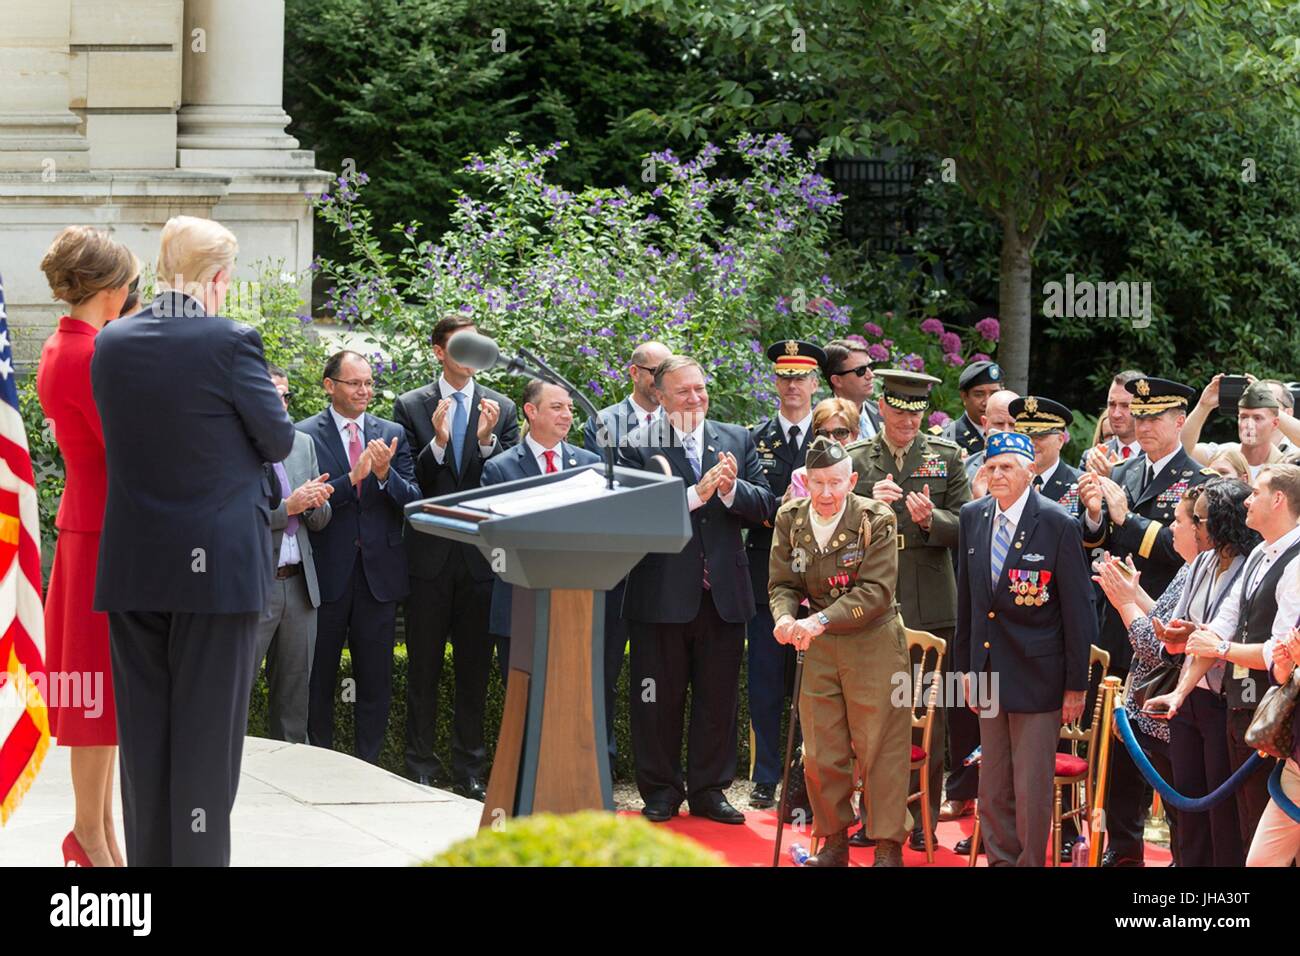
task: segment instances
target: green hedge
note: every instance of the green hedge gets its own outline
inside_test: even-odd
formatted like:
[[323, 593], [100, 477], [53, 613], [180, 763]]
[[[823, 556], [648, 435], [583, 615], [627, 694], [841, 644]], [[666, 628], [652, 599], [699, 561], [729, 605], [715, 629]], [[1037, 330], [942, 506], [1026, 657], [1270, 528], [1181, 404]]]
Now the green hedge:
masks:
[[[380, 767], [405, 776], [405, 747], [407, 658], [404, 644], [397, 644], [394, 655], [393, 696], [385, 742], [380, 757]], [[618, 780], [633, 780], [633, 770], [628, 711], [628, 666], [626, 661], [620, 675], [615, 720], [615, 729], [618, 751], [615, 769]], [[449, 643], [440, 686], [436, 751], [449, 769], [454, 687], [454, 661]], [[494, 660], [489, 682], [485, 724], [485, 742], [490, 759], [495, 750], [504, 702], [504, 689]], [[749, 764], [749, 722], [746, 686], [746, 664], [742, 662], [739, 700], [737, 777], [747, 777]], [[248, 733], [253, 736], [268, 737], [267, 687], [263, 673], [259, 673], [251, 696]], [[334, 749], [351, 754], [353, 741], [353, 712], [351, 706], [337, 702], [335, 709]], [[350, 655], [345, 650], [340, 668], [339, 682], [351, 675]], [[340, 701], [340, 693], [336, 691], [335, 699]]]
[[456, 844], [423, 865], [428, 866], [527, 866], [714, 867], [727, 865], [722, 857], [693, 840], [656, 826], [638, 817], [621, 817], [611, 813], [587, 811], [566, 815], [538, 814], [502, 822]]

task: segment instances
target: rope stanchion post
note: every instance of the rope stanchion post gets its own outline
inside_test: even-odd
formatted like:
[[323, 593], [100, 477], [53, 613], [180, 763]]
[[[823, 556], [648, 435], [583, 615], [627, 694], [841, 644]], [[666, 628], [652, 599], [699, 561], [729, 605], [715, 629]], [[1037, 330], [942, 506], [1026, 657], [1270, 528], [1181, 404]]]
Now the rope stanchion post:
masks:
[[1089, 867], [1099, 867], [1104, 841], [1106, 796], [1110, 765], [1113, 715], [1116, 707], [1116, 701], [1122, 685], [1120, 678], [1110, 675], [1103, 680], [1101, 689], [1102, 701], [1101, 724], [1098, 735], [1098, 754], [1089, 758], [1097, 761], [1096, 780], [1093, 797], [1093, 806], [1089, 808]]

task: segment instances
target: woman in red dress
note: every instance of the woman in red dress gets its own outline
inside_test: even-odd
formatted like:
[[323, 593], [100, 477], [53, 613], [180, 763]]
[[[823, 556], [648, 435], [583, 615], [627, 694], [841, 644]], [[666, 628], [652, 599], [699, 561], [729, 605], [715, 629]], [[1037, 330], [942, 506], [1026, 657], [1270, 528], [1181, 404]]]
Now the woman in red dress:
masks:
[[66, 484], [56, 521], [59, 532], [45, 606], [45, 624], [51, 734], [61, 746], [69, 746], [76, 808], [74, 826], [63, 842], [64, 862], [87, 866], [124, 866], [113, 823], [112, 800], [117, 737], [107, 616], [92, 609], [106, 489], [105, 452], [100, 418], [92, 396], [90, 368], [97, 331], [124, 312], [138, 282], [139, 265], [131, 252], [101, 231], [74, 225], [57, 236], [40, 265], [56, 298], [72, 307], [44, 346], [37, 374], [38, 395], [65, 464]]

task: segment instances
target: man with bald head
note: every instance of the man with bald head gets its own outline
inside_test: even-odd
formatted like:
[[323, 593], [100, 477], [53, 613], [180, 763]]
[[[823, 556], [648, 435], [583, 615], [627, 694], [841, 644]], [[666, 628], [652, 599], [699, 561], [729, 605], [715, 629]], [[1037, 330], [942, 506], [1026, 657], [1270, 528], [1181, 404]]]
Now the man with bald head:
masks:
[[[585, 450], [600, 455], [604, 461], [607, 448], [612, 446], [616, 452], [631, 432], [656, 422], [663, 414], [658, 393], [654, 385], [655, 368], [672, 354], [664, 344], [654, 341], [646, 341], [637, 346], [629, 358], [627, 372], [632, 385], [632, 391], [621, 401], [600, 409], [596, 417], [587, 420], [583, 433]], [[605, 623], [605, 682], [607, 743], [612, 774], [615, 766], [616, 742], [614, 727], [618, 678], [621, 672], [627, 645], [627, 631], [621, 615], [625, 580], [621, 582], [606, 595], [604, 619]]]

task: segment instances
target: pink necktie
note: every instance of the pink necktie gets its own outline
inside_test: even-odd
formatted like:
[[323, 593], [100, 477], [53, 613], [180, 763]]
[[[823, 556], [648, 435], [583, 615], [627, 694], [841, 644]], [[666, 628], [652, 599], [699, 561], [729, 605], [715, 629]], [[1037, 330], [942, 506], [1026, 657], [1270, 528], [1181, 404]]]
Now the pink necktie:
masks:
[[[359, 429], [355, 422], [345, 423], [350, 435], [348, 447], [348, 455], [350, 467], [354, 469], [362, 453], [362, 447], [359, 435]], [[361, 487], [359, 483], [354, 486], [358, 498], [361, 492]]]
[[556, 452], [552, 450], [547, 450], [543, 452], [546, 459], [546, 474], [556, 473], [558, 470], [555, 463]]

